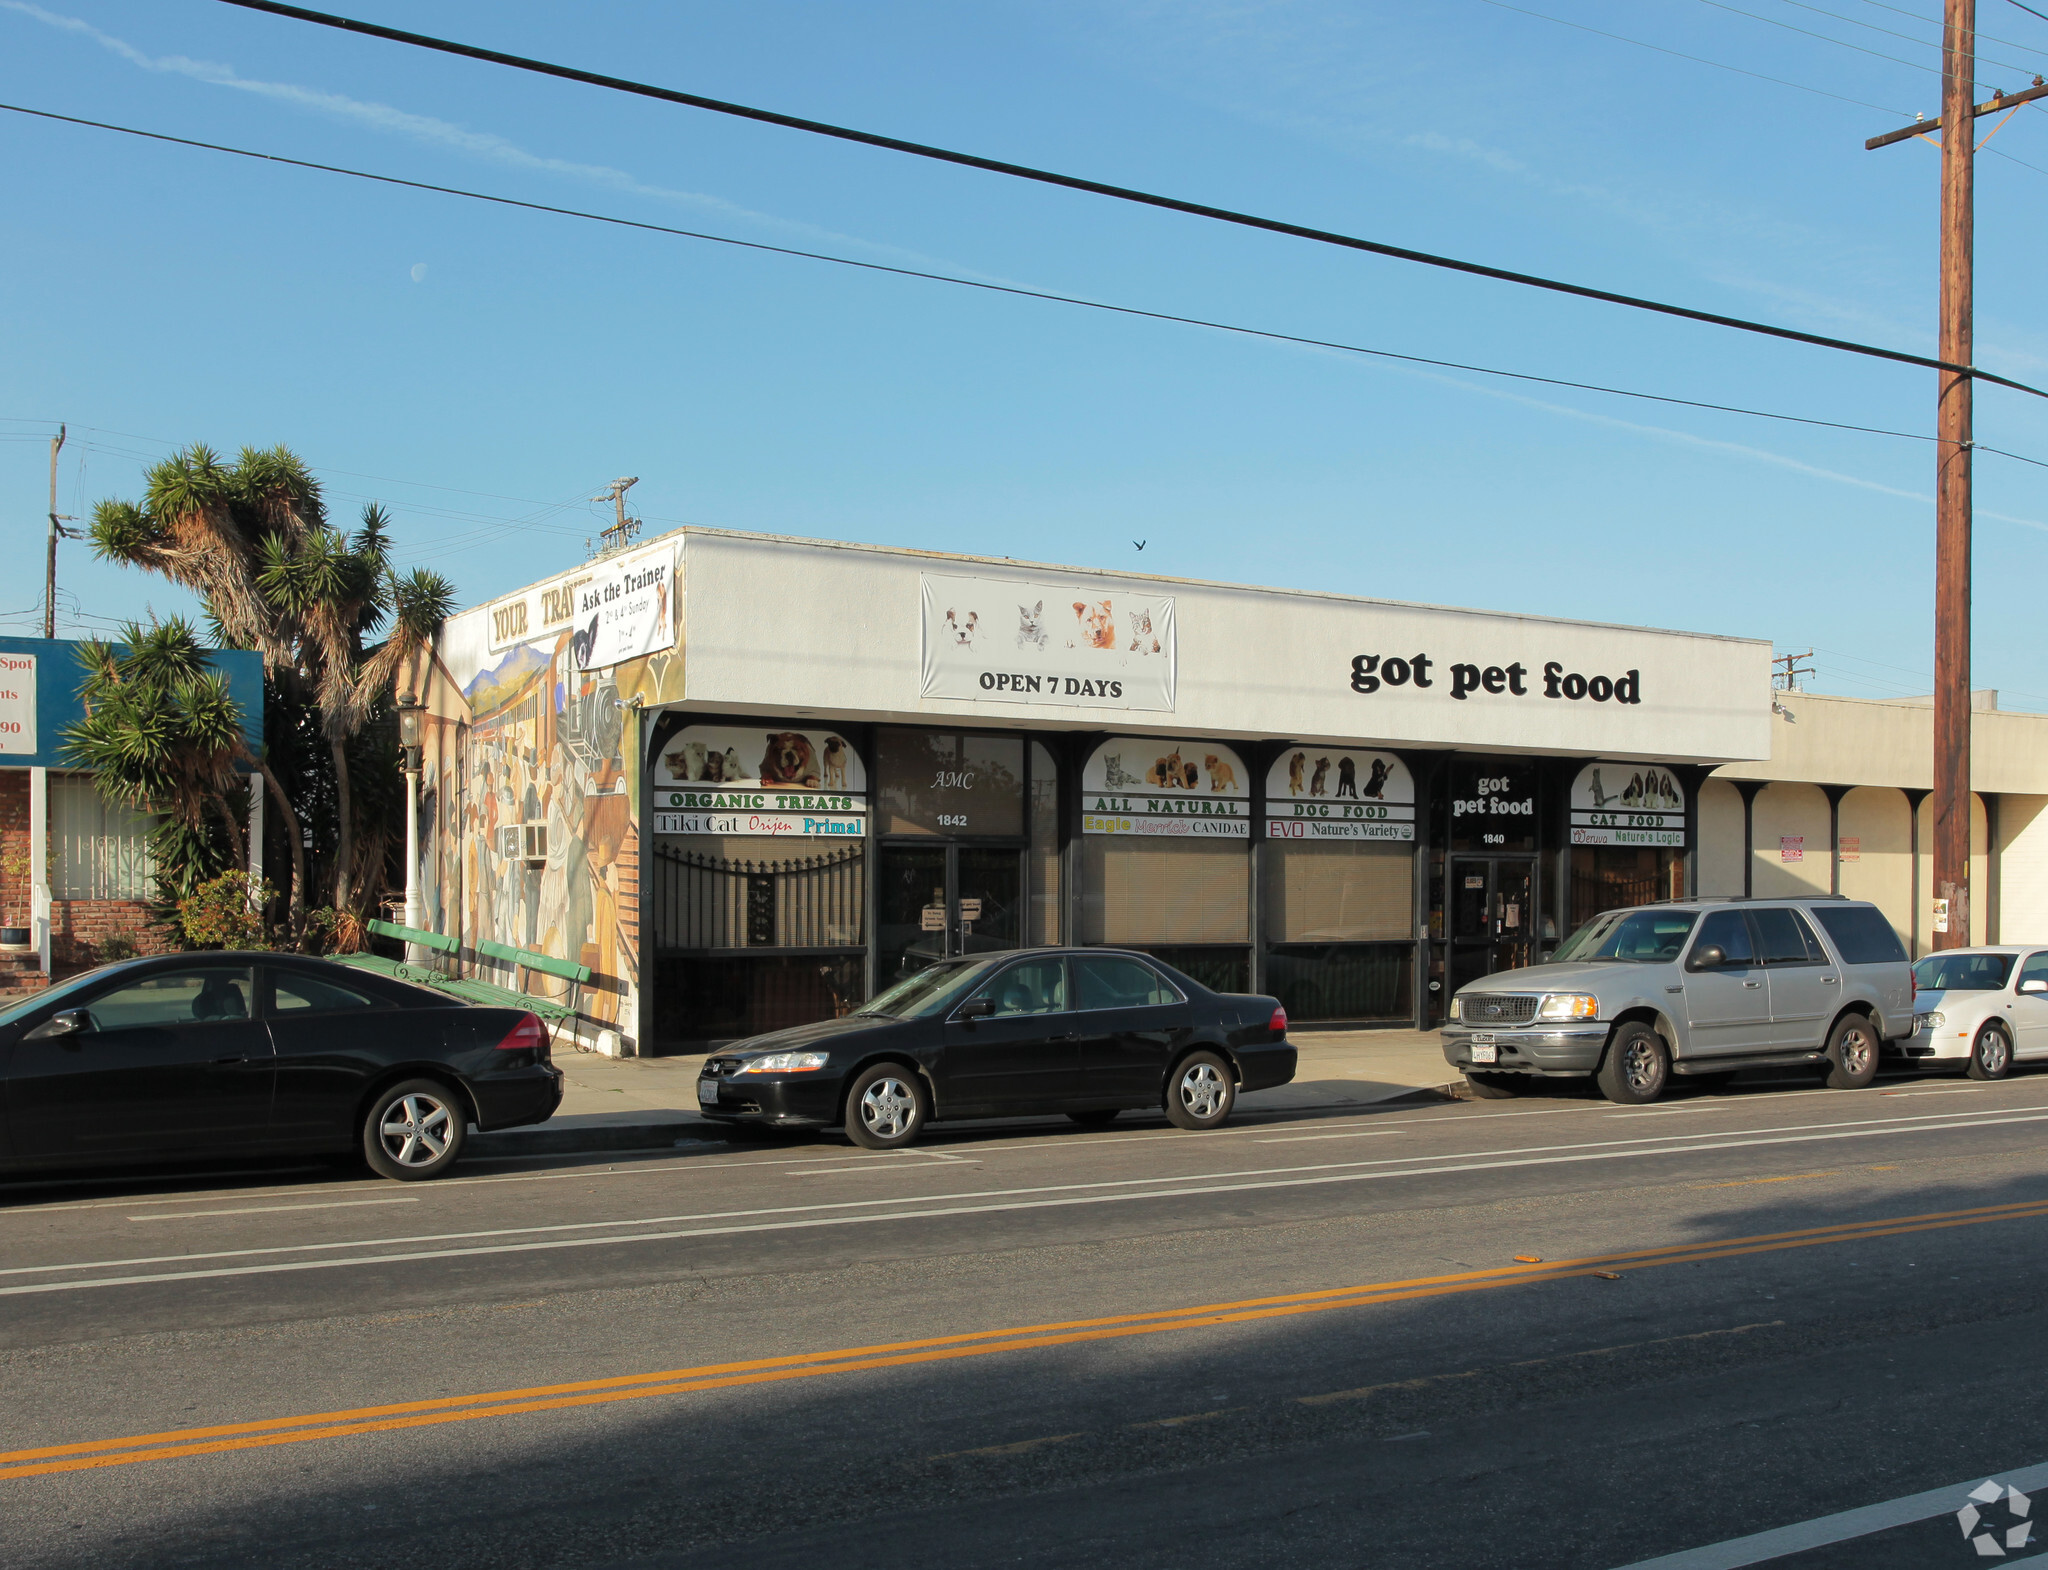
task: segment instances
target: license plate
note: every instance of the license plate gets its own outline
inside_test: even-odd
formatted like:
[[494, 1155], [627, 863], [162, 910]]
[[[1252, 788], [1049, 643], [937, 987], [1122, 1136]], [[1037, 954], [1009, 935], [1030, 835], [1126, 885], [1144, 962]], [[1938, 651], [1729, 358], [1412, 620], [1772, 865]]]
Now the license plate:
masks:
[[1496, 1063], [1498, 1059], [1498, 1046], [1490, 1039], [1474, 1038], [1471, 1043], [1471, 1058], [1474, 1063]]
[[699, 1096], [701, 1105], [717, 1105], [719, 1098], [719, 1087], [717, 1079], [704, 1078], [699, 1081]]

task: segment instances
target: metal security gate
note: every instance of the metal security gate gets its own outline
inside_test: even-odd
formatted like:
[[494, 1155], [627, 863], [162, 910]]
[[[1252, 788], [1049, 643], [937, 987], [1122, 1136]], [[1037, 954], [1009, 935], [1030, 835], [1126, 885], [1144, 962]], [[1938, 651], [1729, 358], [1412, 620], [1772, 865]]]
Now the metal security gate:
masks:
[[668, 953], [749, 948], [813, 949], [855, 947], [863, 943], [864, 847], [846, 846], [812, 856], [781, 858], [726, 858], [657, 845], [654, 855], [653, 922], [656, 951]]

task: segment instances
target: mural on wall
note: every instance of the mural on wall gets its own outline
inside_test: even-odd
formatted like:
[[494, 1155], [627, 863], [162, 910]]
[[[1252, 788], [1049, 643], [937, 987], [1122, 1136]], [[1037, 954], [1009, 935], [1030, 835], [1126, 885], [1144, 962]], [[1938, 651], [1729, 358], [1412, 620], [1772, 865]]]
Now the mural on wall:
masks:
[[[639, 982], [640, 802], [635, 757], [643, 709], [681, 697], [683, 660], [674, 629], [635, 634], [670, 646], [600, 668], [584, 668], [591, 647], [577, 648], [569, 620], [539, 640], [495, 648], [489, 611], [450, 619], [423, 687], [431, 716], [423, 764], [420, 841], [426, 920], [471, 948], [486, 939], [590, 966], [594, 980], [581, 991], [580, 1010], [591, 1021], [630, 1029], [630, 1003]], [[673, 622], [678, 597], [663, 571], [662, 616]], [[567, 985], [534, 975], [528, 985], [566, 993]], [[645, 575], [651, 552], [634, 553], [634, 572]]]
[[1680, 847], [1684, 846], [1685, 792], [1667, 766], [1599, 760], [1585, 766], [1573, 783], [1570, 800], [1570, 832], [1573, 845], [1605, 846]]
[[1414, 840], [1415, 833], [1415, 793], [1412, 777], [1404, 764], [1392, 753], [1302, 745], [1286, 747], [1267, 773], [1265, 800], [1269, 838]]

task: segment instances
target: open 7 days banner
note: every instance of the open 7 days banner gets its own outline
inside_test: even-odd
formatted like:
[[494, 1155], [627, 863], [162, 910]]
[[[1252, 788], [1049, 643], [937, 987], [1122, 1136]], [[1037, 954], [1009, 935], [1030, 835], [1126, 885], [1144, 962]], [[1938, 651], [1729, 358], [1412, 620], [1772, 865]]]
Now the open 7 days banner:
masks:
[[1176, 665], [1174, 599], [1049, 582], [922, 575], [921, 695], [932, 697], [1127, 710], [1174, 710]]

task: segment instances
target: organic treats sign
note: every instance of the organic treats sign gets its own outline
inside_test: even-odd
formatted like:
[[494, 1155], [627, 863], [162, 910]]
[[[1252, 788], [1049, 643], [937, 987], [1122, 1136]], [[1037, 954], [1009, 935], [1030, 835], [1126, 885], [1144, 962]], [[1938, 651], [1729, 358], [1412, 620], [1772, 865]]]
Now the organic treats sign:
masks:
[[835, 733], [782, 731], [699, 724], [683, 729], [665, 743], [653, 766], [656, 834], [710, 834], [773, 837], [860, 837], [866, 835], [867, 783], [863, 762], [844, 739]]
[[1249, 791], [1246, 767], [1233, 751], [1214, 742], [1160, 740], [1156, 738], [1114, 738], [1099, 745], [1082, 772], [1082, 832], [1089, 835], [1119, 834], [1176, 837], [1249, 837]]
[[1570, 804], [1570, 841], [1575, 845], [1603, 846], [1682, 847], [1684, 843], [1685, 794], [1668, 767], [1597, 761], [1584, 767], [1572, 785]]
[[1415, 836], [1415, 796], [1412, 776], [1399, 759], [1388, 753], [1302, 745], [1287, 748], [1269, 770], [1264, 801], [1269, 839], [1339, 839], [1412, 841]]
[[574, 606], [569, 624], [572, 664], [579, 670], [600, 669], [674, 646], [674, 546], [665, 544], [653, 550], [595, 565], [587, 578], [573, 588]]
[[1175, 599], [1067, 583], [926, 575], [921, 578], [921, 694], [932, 697], [1105, 709], [1173, 711], [1175, 703]]
[[38, 750], [37, 696], [37, 656], [9, 653], [0, 655], [0, 754], [36, 754]]

